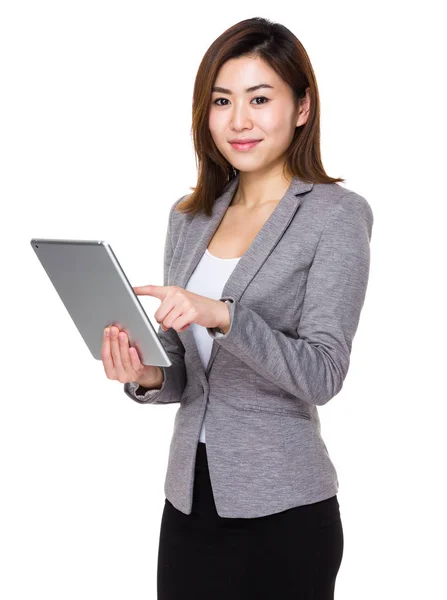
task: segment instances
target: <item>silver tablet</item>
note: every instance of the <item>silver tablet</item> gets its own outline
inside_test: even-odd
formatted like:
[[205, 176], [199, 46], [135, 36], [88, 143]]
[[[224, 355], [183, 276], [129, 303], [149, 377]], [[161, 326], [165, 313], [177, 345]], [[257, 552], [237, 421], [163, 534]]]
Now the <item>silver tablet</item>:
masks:
[[127, 333], [130, 345], [135, 347], [143, 364], [168, 367], [172, 364], [158, 336], [109, 244], [103, 241], [65, 240], [33, 238], [30, 242], [37, 256], [94, 358], [101, 361], [101, 349], [105, 326], [115, 325]]

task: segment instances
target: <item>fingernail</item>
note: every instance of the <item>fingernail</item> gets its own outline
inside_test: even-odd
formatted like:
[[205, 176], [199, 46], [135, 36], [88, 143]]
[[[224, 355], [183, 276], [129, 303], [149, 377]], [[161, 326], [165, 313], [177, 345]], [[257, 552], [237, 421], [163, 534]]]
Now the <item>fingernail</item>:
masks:
[[105, 328], [105, 335], [108, 336], [109, 336], [110, 332], [109, 328]]

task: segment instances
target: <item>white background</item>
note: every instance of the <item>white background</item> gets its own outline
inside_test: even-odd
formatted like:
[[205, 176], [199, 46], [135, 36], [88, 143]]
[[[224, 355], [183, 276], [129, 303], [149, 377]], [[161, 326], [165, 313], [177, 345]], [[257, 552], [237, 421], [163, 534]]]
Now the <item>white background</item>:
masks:
[[[0, 92], [2, 386], [0, 424], [0, 597], [6, 599], [155, 599], [158, 538], [164, 499], [163, 485], [176, 405], [139, 405], [124, 394], [122, 384], [107, 379], [101, 363], [93, 359], [29, 244], [31, 237], [105, 239], [110, 243], [133, 285], [162, 284], [163, 251], [169, 208], [197, 182], [191, 134], [192, 89], [200, 60], [209, 46], [226, 28], [243, 19], [259, 15], [283, 23], [303, 42], [315, 70], [321, 99], [321, 142], [323, 163], [328, 175], [345, 177], [345, 186], [367, 198], [375, 214], [369, 287], [343, 391], [320, 410], [323, 436], [339, 475], [339, 499], [345, 538], [344, 554], [335, 589], [338, 600], [394, 600], [398, 598], [446, 598], [445, 439], [445, 337], [446, 211], [445, 162], [446, 116], [444, 29], [437, 2], [290, 2], [162, 3], [154, 8], [148, 1], [25, 1], [3, 2], [0, 14]], [[160, 300], [140, 298], [153, 322]]]

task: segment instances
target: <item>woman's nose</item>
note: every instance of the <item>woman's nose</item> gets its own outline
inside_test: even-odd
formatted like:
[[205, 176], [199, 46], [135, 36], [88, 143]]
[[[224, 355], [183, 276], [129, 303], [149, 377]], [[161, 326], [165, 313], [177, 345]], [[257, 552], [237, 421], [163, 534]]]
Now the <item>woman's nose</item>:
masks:
[[248, 127], [249, 129], [252, 125], [252, 122], [249, 109], [246, 105], [241, 103], [242, 104], [235, 104], [233, 109], [231, 121], [232, 126], [236, 129], [240, 130]]

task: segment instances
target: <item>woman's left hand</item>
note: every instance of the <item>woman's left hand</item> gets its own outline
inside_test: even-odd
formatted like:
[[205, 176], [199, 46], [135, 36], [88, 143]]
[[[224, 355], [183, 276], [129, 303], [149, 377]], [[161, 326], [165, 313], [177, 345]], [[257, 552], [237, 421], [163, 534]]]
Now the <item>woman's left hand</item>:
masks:
[[225, 331], [229, 328], [230, 320], [229, 310], [225, 302], [208, 298], [188, 291], [178, 286], [165, 286], [147, 285], [145, 286], [133, 287], [135, 294], [151, 296], [161, 299], [162, 303], [154, 315], [155, 320], [161, 325], [164, 331], [172, 328], [178, 332], [184, 332], [192, 323], [211, 328], [218, 327]]

